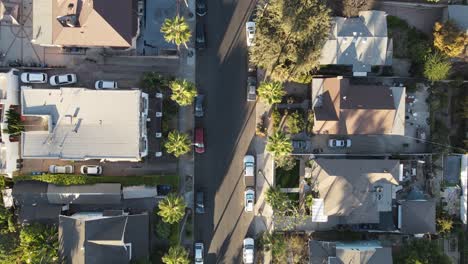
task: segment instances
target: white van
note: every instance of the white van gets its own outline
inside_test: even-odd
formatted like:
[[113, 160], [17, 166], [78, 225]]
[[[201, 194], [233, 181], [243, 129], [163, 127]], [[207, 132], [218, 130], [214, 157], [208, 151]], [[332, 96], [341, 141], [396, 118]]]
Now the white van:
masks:
[[95, 89], [118, 89], [117, 82], [113, 81], [97, 80], [95, 84]]

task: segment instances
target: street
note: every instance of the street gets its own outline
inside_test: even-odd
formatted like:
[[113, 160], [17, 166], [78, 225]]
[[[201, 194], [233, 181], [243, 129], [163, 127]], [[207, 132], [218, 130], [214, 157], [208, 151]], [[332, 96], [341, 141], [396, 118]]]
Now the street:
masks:
[[255, 128], [255, 112], [254, 103], [246, 101], [247, 57], [245, 34], [245, 23], [256, 2], [251, 0], [229, 1], [207, 0], [208, 11], [206, 16], [196, 19], [204, 19], [206, 28], [207, 49], [197, 52], [197, 85], [199, 93], [206, 94], [205, 111], [205, 117], [196, 120], [196, 124], [205, 127], [206, 150], [204, 154], [195, 156], [195, 191], [202, 189], [205, 193], [205, 205], [207, 209], [206, 214], [195, 216], [195, 242], [202, 241], [205, 246], [205, 263], [242, 263], [242, 243], [251, 228], [253, 214], [243, 212], [243, 193], [245, 188], [242, 177], [243, 173], [242, 159], [245, 154], [249, 152], [249, 147], [254, 138]]

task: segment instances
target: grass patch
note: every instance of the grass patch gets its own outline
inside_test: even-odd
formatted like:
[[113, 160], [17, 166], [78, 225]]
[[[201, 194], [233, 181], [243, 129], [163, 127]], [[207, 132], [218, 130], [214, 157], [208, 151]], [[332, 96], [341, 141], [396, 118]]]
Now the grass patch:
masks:
[[295, 165], [292, 169], [288, 171], [281, 168], [276, 168], [276, 186], [280, 188], [295, 188], [299, 187], [299, 177], [300, 179], [299, 172], [299, 160], [295, 160]]
[[44, 175], [31, 175], [15, 176], [13, 179], [15, 182], [29, 180], [33, 180], [45, 182], [60, 185], [80, 185], [102, 183], [119, 183], [123, 186], [134, 186], [139, 185], [154, 186], [162, 184], [171, 185], [176, 190], [178, 187], [179, 181], [179, 177], [176, 175], [156, 175], [134, 176], [92, 176], [68, 174], [46, 174]]

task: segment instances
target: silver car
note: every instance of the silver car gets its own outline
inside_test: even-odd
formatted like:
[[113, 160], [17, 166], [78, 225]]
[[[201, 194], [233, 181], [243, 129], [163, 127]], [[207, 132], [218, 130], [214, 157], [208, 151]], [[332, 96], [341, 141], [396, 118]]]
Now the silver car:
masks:
[[351, 147], [351, 139], [329, 139], [329, 144], [328, 144], [330, 148], [347, 148]]
[[204, 262], [204, 247], [203, 243], [197, 242], [199, 243], [195, 243], [195, 264], [203, 264]]
[[251, 76], [249, 76], [247, 80], [247, 101], [256, 101], [256, 97], [257, 97], [256, 93], [257, 81], [255, 77]]
[[49, 81], [50, 85], [55, 86], [67, 85], [76, 83], [77, 81], [77, 79], [76, 74], [73, 74], [69, 73], [71, 74], [55, 75], [51, 76]]
[[23, 83], [47, 83], [47, 75], [46, 73], [34, 72], [25, 72], [21, 74], [20, 78]]

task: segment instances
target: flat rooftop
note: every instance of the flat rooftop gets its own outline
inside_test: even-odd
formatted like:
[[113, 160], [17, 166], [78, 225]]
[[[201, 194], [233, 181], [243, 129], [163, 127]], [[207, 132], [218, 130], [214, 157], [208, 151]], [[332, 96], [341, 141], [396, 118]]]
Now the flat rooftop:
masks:
[[140, 160], [141, 129], [146, 128], [141, 123], [141, 103], [142, 93], [138, 90], [91, 90], [83, 88], [37, 89], [30, 89], [26, 88], [21, 90], [22, 113], [26, 116], [37, 116], [48, 117], [48, 129], [43, 131], [27, 131], [22, 134], [22, 145], [21, 150], [23, 158], [64, 159], [78, 160], [93, 159], [122, 160]]

